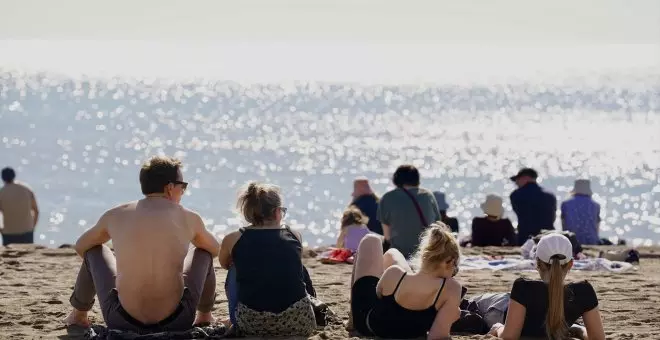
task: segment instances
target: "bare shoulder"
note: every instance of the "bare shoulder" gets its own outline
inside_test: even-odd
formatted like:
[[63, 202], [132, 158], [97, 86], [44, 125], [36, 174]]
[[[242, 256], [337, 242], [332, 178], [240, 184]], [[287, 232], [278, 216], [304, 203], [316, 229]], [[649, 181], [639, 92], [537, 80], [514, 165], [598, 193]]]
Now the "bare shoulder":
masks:
[[106, 211], [103, 215], [104, 216], [110, 217], [111, 216], [115, 216], [124, 212], [129, 211], [135, 210], [136, 204], [137, 206], [137, 201], [132, 201], [134, 202], [129, 202], [118, 205]]
[[241, 236], [243, 234], [238, 230], [231, 232], [224, 237], [221, 241], [222, 247], [225, 247], [232, 248]]
[[404, 274], [405, 270], [401, 267], [396, 265], [394, 265], [387, 268], [384, 272], [379, 281], [384, 295], [389, 295], [394, 291], [397, 284]]
[[200, 214], [193, 210], [187, 208], [183, 206], [179, 206], [187, 221], [192, 225], [203, 225], [203, 220]]
[[443, 295], [444, 295], [449, 299], [455, 298], [459, 300], [462, 292], [462, 285], [456, 279], [452, 278], [447, 278], [445, 279], [444, 290]]

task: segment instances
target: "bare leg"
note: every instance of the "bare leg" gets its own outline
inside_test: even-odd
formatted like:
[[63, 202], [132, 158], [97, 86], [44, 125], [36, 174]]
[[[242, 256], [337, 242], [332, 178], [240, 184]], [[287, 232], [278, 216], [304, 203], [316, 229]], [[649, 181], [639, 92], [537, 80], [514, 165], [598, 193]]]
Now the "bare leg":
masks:
[[383, 255], [383, 266], [385, 270], [391, 266], [396, 265], [400, 267], [405, 271], [411, 274], [413, 271], [403, 255], [399, 250], [393, 248], [386, 251]]
[[[412, 271], [400, 251], [394, 249], [390, 249], [383, 255], [382, 240], [381, 236], [367, 235], [362, 240], [359, 245], [352, 272], [351, 285], [361, 278], [367, 276], [381, 277], [385, 269], [393, 265], [401, 266], [405, 271]], [[349, 331], [353, 329], [352, 315], [349, 311], [349, 319], [346, 328]], [[350, 299], [352, 300], [352, 289]]]

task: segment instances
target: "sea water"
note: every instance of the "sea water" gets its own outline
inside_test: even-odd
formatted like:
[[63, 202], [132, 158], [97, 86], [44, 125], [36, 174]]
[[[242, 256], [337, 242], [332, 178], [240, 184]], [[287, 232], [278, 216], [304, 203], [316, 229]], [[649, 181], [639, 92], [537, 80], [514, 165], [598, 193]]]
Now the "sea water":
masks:
[[241, 72], [187, 73], [123, 72], [120, 66], [90, 76], [45, 64], [28, 69], [0, 63], [0, 166], [14, 166], [19, 178], [34, 189], [42, 215], [35, 234], [38, 243], [53, 246], [70, 242], [95, 223], [104, 211], [120, 203], [141, 198], [138, 176], [140, 164], [155, 153], [179, 157], [185, 163], [184, 178], [190, 184], [181, 203], [201, 214], [208, 229], [220, 237], [244, 224], [235, 211], [236, 194], [250, 179], [280, 185], [288, 211], [286, 222], [301, 231], [307, 245], [329, 244], [335, 241], [340, 215], [350, 201], [353, 178], [366, 175], [379, 195], [392, 188], [390, 176], [399, 164], [412, 163], [421, 170], [423, 188], [446, 192], [451, 214], [459, 219], [462, 237], [469, 234], [470, 219], [481, 214], [479, 205], [490, 192], [505, 197], [506, 215], [516, 222], [507, 197], [515, 186], [507, 179], [525, 165], [538, 169], [542, 186], [556, 194], [560, 202], [568, 196], [575, 178], [589, 178], [602, 211], [601, 235], [615, 240], [622, 238], [635, 245], [660, 245], [660, 72], [656, 69], [592, 72], [587, 76], [568, 73], [561, 77], [477, 78], [467, 81], [445, 66], [447, 77], [435, 73], [431, 79], [397, 81], [386, 77], [345, 81], [307, 75], [307, 79], [239, 79]]

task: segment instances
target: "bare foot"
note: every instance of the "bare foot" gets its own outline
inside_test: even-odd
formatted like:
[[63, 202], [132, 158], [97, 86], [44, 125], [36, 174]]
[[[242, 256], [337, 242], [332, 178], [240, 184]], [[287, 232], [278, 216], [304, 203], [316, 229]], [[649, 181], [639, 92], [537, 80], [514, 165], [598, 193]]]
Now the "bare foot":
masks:
[[216, 321], [211, 312], [207, 312], [203, 313], [198, 311], [195, 318], [194, 325], [207, 324], [212, 324]]
[[219, 321], [223, 324], [228, 328], [232, 325], [231, 320], [230, 318], [226, 318], [226, 319]]
[[66, 326], [72, 326], [74, 325], [84, 327], [89, 327], [92, 325], [91, 324], [88, 318], [88, 312], [84, 311], [80, 311], [75, 309], [73, 309], [69, 315], [64, 319], [64, 322]]

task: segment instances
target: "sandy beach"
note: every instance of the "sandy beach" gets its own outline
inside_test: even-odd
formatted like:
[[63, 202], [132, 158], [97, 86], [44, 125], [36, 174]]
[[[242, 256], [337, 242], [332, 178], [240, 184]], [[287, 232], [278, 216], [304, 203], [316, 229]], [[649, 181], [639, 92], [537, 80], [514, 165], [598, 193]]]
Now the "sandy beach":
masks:
[[[54, 249], [37, 246], [23, 246], [15, 245], [0, 249], [0, 339], [36, 339], [40, 338], [81, 339], [82, 331], [73, 329], [67, 330], [61, 322], [71, 308], [68, 301], [81, 260], [71, 248]], [[598, 294], [606, 332], [608, 339], [660, 339], [660, 248], [639, 248], [642, 259], [640, 265], [631, 271], [618, 274], [606, 272], [571, 272], [569, 280], [588, 279], [594, 286]], [[310, 272], [320, 299], [328, 303], [341, 318], [347, 319], [351, 265], [324, 265], [311, 256], [304, 260]], [[509, 290], [514, 279], [520, 276], [535, 277], [534, 272], [495, 272], [480, 270], [459, 273], [458, 278], [469, 290], [468, 295]], [[218, 294], [215, 305], [216, 317], [227, 318], [227, 303], [223, 288], [225, 272], [216, 261], [217, 287]], [[340, 326], [331, 326], [317, 332], [311, 339], [339, 339], [352, 337]], [[494, 255], [517, 254], [518, 249], [481, 248], [464, 250], [465, 255], [486, 254]], [[97, 303], [91, 314], [92, 323], [103, 323]], [[489, 336], [455, 336], [454, 339], [485, 339]], [[586, 253], [592, 255], [597, 254], [598, 248], [589, 248]]]

